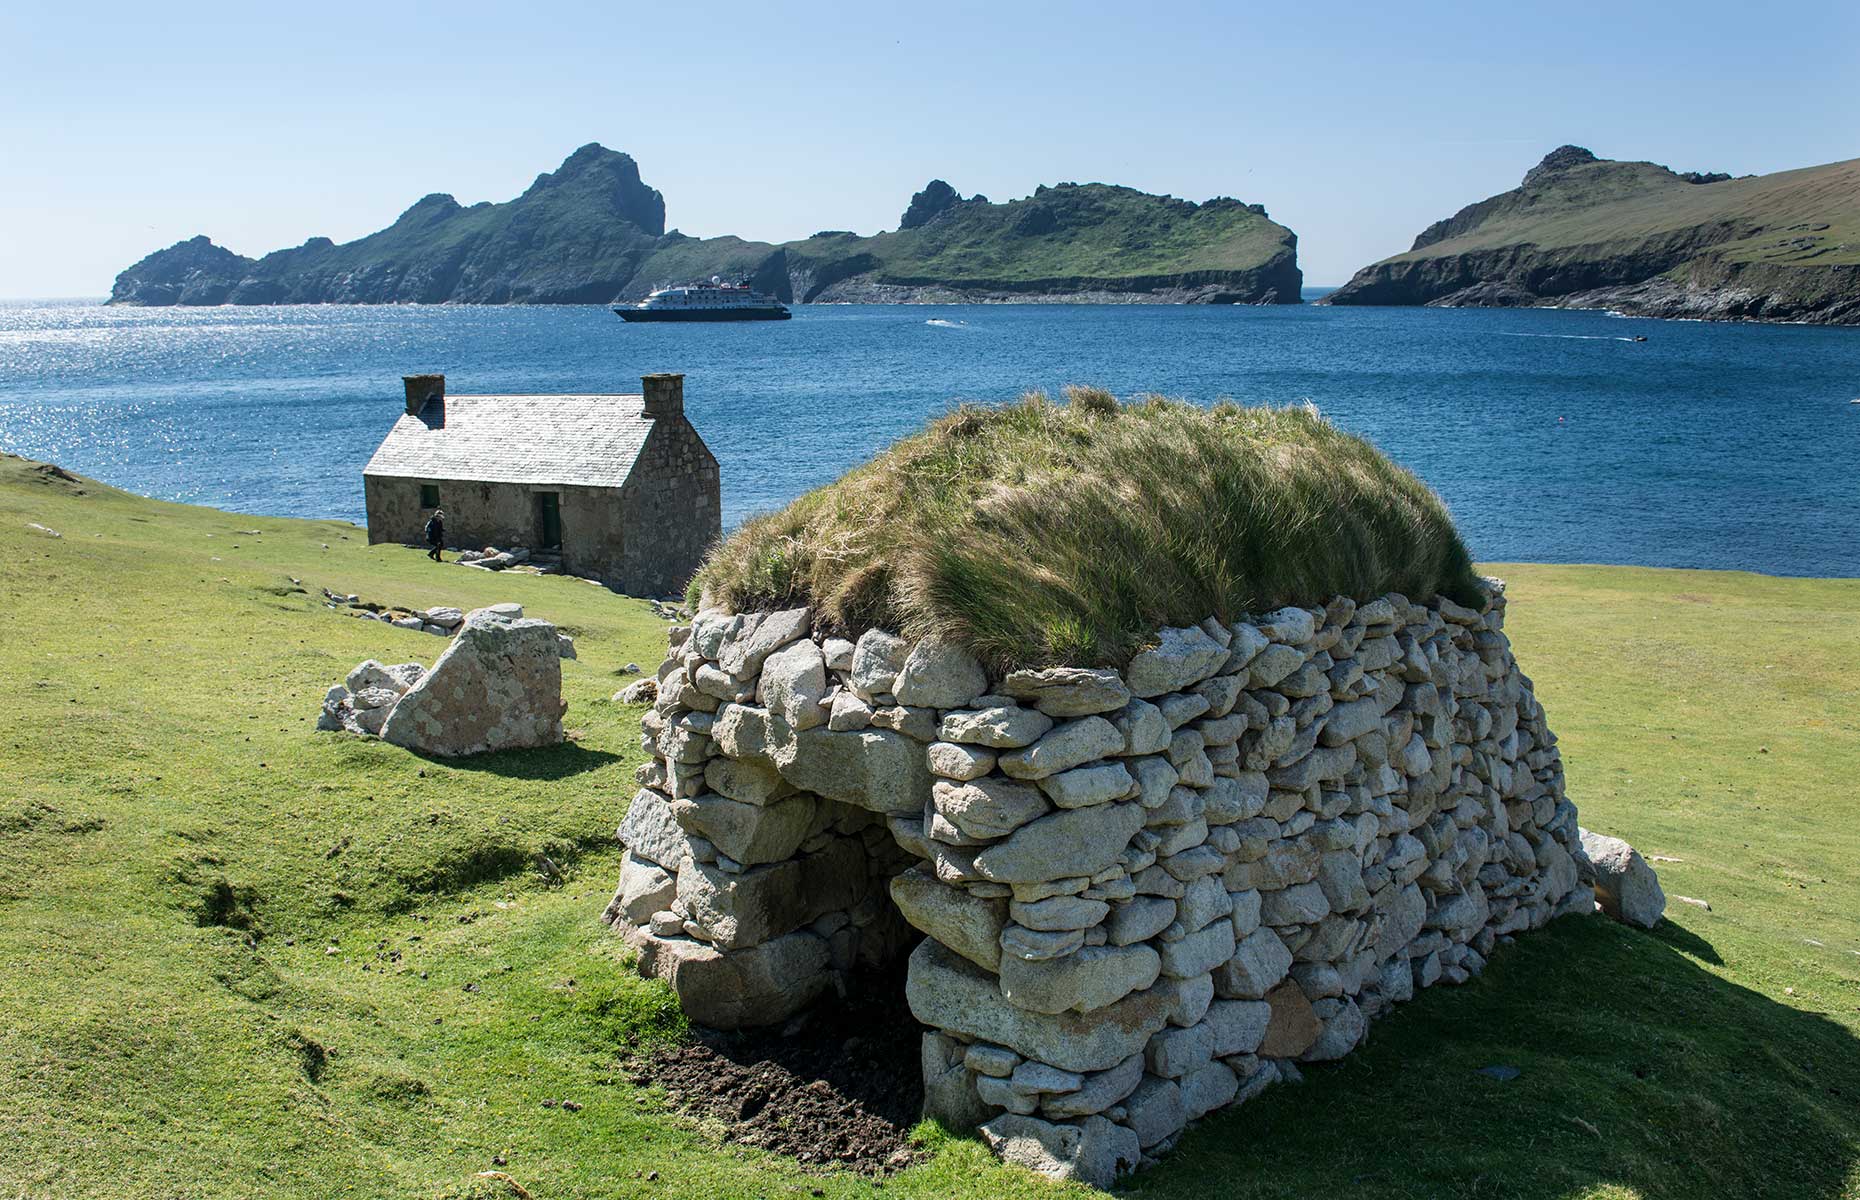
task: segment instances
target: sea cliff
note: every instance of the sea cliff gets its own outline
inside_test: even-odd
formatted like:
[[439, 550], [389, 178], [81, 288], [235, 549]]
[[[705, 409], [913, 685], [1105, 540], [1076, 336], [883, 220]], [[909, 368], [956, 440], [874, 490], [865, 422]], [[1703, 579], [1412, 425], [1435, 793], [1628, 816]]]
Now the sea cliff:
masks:
[[831, 230], [781, 245], [726, 236], [700, 240], [665, 228], [665, 203], [627, 155], [589, 144], [509, 203], [462, 206], [448, 194], [427, 195], [387, 228], [343, 245], [322, 237], [253, 260], [197, 236], [150, 255], [118, 275], [109, 302], [130, 305], [349, 303], [600, 303], [641, 298], [654, 287], [717, 276], [743, 279], [787, 302], [1018, 302], [1299, 303], [1301, 283], [1294, 233], [1269, 219], [1263, 207], [1220, 197], [1199, 204], [1110, 185], [1064, 183], [1003, 204], [961, 194], [940, 179], [913, 196], [895, 231], [866, 236]]
[[1655, 163], [1602, 160], [1581, 147], [1563, 146], [1527, 173], [1519, 187], [1479, 202], [1421, 232], [1409, 250], [1366, 267], [1322, 304], [1603, 308], [1641, 316], [1860, 324], [1860, 159], [1759, 176], [1675, 172]]

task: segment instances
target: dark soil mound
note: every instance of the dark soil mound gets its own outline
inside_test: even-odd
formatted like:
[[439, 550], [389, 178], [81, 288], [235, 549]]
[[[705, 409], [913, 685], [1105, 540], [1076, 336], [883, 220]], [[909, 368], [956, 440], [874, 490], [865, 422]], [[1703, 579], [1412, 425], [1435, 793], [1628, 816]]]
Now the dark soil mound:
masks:
[[898, 969], [859, 976], [850, 983], [848, 999], [824, 1001], [779, 1027], [741, 1031], [698, 1030], [694, 1042], [664, 1049], [636, 1052], [623, 1065], [637, 1085], [661, 1085], [679, 1108], [725, 1121], [729, 1140], [791, 1156], [805, 1164], [832, 1165], [877, 1175], [904, 1168], [913, 1158], [908, 1131], [920, 1120], [922, 1101], [920, 1050], [923, 1028], [905, 1007], [902, 962]]

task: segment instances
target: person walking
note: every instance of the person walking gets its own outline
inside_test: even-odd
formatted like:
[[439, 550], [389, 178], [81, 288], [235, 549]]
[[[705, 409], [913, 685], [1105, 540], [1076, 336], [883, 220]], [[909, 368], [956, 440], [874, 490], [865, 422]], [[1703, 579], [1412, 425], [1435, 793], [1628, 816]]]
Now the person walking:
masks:
[[442, 562], [441, 553], [444, 547], [444, 510], [436, 509], [425, 524], [424, 531], [426, 540], [429, 546], [428, 557], [436, 562]]

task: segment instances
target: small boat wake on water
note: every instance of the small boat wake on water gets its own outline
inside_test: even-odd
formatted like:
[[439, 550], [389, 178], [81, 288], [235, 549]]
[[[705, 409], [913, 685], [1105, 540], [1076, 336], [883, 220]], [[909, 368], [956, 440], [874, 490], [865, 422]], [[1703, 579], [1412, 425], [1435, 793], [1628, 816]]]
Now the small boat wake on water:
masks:
[[967, 322], [942, 318], [929, 318], [924, 323], [929, 326], [944, 328], [967, 328]]
[[1621, 342], [1648, 342], [1647, 336], [1554, 334], [1499, 331], [1499, 336], [1580, 340], [1609, 340]]

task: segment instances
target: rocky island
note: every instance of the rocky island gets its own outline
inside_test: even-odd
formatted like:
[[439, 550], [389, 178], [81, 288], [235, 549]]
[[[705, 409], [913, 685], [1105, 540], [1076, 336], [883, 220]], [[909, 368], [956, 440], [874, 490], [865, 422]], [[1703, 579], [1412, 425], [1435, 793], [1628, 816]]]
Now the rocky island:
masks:
[[1334, 304], [1600, 308], [1641, 316], [1860, 325], [1860, 159], [1738, 179], [1719, 173], [1676, 172], [1654, 163], [1601, 160], [1584, 148], [1566, 145], [1550, 153], [1524, 176], [1520, 187], [1473, 204], [1423, 230], [1409, 250], [1366, 267], [1323, 302]]
[[381, 231], [342, 245], [323, 237], [252, 260], [197, 236], [150, 255], [118, 275], [109, 302], [134, 305], [353, 303], [597, 303], [638, 299], [655, 287], [717, 275], [743, 279], [786, 302], [1014, 302], [1299, 303], [1302, 280], [1293, 232], [1270, 220], [1262, 206], [1219, 197], [1200, 204], [1099, 183], [1044, 185], [1028, 198], [1001, 203], [962, 195], [941, 179], [914, 195], [896, 230], [869, 236], [831, 230], [782, 245], [724, 236], [700, 239], [667, 229], [663, 196], [643, 182], [632, 157], [590, 143], [511, 202], [462, 206], [448, 194], [427, 195]]

